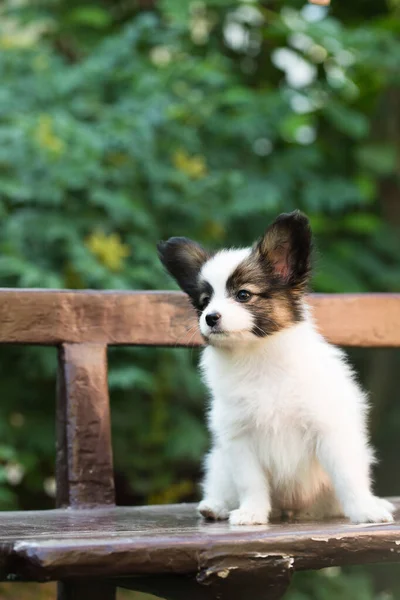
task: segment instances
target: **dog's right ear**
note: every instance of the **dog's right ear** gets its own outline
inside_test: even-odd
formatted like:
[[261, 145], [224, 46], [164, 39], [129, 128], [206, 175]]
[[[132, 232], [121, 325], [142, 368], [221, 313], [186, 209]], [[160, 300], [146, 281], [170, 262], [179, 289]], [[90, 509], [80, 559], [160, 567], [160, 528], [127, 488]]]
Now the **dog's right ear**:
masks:
[[204, 263], [211, 257], [198, 243], [184, 237], [173, 237], [166, 241], [162, 241], [157, 244], [158, 255], [165, 268], [177, 282], [183, 291], [193, 298], [196, 296], [199, 272]]

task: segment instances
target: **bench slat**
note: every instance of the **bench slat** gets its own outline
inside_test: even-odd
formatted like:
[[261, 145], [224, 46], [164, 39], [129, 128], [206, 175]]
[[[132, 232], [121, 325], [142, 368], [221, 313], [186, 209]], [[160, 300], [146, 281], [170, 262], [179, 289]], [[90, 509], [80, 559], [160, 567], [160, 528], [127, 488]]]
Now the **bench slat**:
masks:
[[[201, 336], [196, 332], [196, 320], [194, 312], [185, 295], [179, 292], [112, 292], [0, 289], [0, 343], [14, 343], [56, 345], [63, 343], [93, 343], [113, 345], [186, 346], [202, 345]], [[331, 295], [310, 295], [309, 301], [319, 328], [329, 341], [338, 345], [373, 347], [400, 347], [400, 294], [337, 294]]]
[[[59, 579], [99, 575], [106, 577], [146, 576], [168, 574], [195, 574], [201, 570], [218, 568], [218, 564], [233, 565], [258, 562], [272, 570], [284, 559], [287, 569], [317, 569], [325, 566], [355, 564], [367, 562], [400, 562], [400, 521], [390, 524], [353, 525], [344, 520], [325, 522], [305, 522], [297, 524], [272, 524], [268, 526], [231, 527], [226, 523], [205, 523], [196, 514], [195, 505], [181, 505], [125, 508], [119, 507], [97, 509], [36, 511], [23, 513], [0, 513], [0, 562], [3, 566], [2, 577], [12, 574], [32, 580]], [[398, 519], [400, 516], [400, 499], [395, 499]]]

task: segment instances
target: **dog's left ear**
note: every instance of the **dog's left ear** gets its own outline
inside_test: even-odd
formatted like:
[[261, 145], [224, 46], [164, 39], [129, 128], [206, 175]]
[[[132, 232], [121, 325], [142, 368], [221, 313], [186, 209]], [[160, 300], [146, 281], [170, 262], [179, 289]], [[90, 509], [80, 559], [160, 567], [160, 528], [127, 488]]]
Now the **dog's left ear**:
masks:
[[164, 266], [176, 281], [183, 291], [187, 293], [191, 298], [195, 298], [197, 294], [198, 281], [198, 277], [200, 270], [203, 265], [210, 257], [208, 253], [197, 243], [185, 237], [173, 237], [166, 241], [158, 242], [157, 247], [159, 257]]
[[275, 276], [284, 284], [302, 291], [306, 288], [311, 272], [312, 233], [308, 218], [298, 210], [291, 213], [282, 214], [272, 223], [256, 246], [256, 250], [267, 262], [273, 276]]

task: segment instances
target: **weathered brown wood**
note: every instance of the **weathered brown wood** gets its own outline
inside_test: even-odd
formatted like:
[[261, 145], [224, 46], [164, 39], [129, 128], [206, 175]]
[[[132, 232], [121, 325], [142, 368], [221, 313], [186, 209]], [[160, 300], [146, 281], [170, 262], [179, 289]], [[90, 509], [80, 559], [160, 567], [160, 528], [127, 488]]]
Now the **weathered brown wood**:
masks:
[[15, 576], [38, 581], [77, 578], [94, 578], [149, 577], [169, 575], [195, 577], [204, 585], [216, 577], [227, 580], [238, 567], [243, 571], [260, 567], [265, 582], [273, 579], [278, 570], [316, 569], [328, 566], [380, 562], [400, 562], [400, 499], [396, 499], [397, 521], [392, 524], [353, 525], [344, 520], [325, 522], [281, 523], [267, 526], [233, 527], [226, 523], [206, 523], [197, 516], [194, 505], [161, 506], [129, 508], [117, 507], [87, 510], [65, 510], [7, 513], [0, 514], [0, 555], [4, 560], [2, 577]]
[[310, 296], [310, 302], [315, 320], [321, 332], [328, 340], [337, 345], [363, 347], [400, 347], [400, 294], [342, 294], [320, 295]]
[[211, 565], [194, 576], [174, 575], [168, 575], [144, 578], [126, 578], [116, 580], [119, 587], [153, 594], [168, 600], [241, 600], [247, 598], [254, 600], [281, 600], [290, 585], [293, 570], [287, 560], [274, 561], [276, 566], [272, 569], [256, 560], [249, 560], [245, 557], [241, 560], [236, 557], [234, 563], [224, 562]]
[[[114, 345], [150, 345], [173, 346], [201, 345], [202, 341], [196, 330], [196, 318], [186, 297], [181, 292], [106, 292], [84, 291], [18, 290], [0, 289], [0, 343], [22, 343], [56, 345], [63, 343], [94, 343]], [[332, 342], [339, 345], [373, 347], [400, 347], [400, 294], [345, 294], [341, 295], [312, 295], [309, 299], [317, 323], [322, 333]]]
[[[57, 506], [67, 506], [73, 508], [114, 504], [114, 489], [107, 370], [107, 349], [106, 345], [86, 344], [63, 344], [59, 349], [58, 386], [57, 403]], [[116, 590], [114, 585], [87, 581], [69, 582], [58, 583], [58, 600], [115, 600]], [[60, 532], [55, 530], [54, 535], [58, 536]]]
[[[187, 298], [181, 292], [113, 292], [30, 290], [0, 290], [0, 343], [22, 343], [56, 345], [63, 343], [96, 343], [114, 345], [187, 345], [191, 336], [189, 328], [196, 323]], [[197, 344], [202, 341], [197, 337]]]
[[59, 351], [57, 418], [57, 507], [68, 506], [75, 508], [114, 504], [114, 488], [108, 387], [107, 380], [107, 347], [103, 345], [89, 344], [63, 344]]

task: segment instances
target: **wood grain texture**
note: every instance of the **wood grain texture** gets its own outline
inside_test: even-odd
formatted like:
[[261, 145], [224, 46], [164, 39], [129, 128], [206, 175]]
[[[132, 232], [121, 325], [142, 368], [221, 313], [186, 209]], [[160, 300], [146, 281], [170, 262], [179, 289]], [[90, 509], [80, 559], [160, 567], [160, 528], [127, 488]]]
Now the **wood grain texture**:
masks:
[[310, 296], [310, 302], [315, 320], [321, 333], [331, 342], [338, 345], [349, 346], [374, 347], [400, 347], [400, 294], [344, 294], [318, 295]]
[[86, 344], [63, 344], [59, 350], [57, 417], [57, 506], [69, 506], [75, 508], [114, 504], [114, 488], [107, 372], [107, 349], [106, 345]]
[[62, 343], [94, 343], [114, 345], [184, 345], [189, 338], [188, 328], [195, 323], [194, 315], [186, 297], [181, 292], [118, 292], [27, 290], [4, 290], [0, 291], [0, 343], [21, 343], [55, 345]]
[[198, 517], [193, 505], [158, 506], [129, 508], [115, 507], [87, 510], [63, 510], [4, 513], [0, 514], [0, 556], [3, 564], [1, 575], [4, 579], [10, 576], [38, 581], [95, 577], [145, 577], [183, 575], [196, 578], [205, 584], [215, 578], [228, 579], [237, 568], [244, 570], [263, 568], [265, 581], [280, 570], [289, 571], [320, 568], [328, 566], [380, 562], [400, 562], [400, 499], [394, 499], [397, 508], [395, 524], [353, 525], [344, 520], [321, 522], [283, 523], [249, 527], [232, 527], [225, 523], [207, 523]]
[[[85, 291], [19, 290], [0, 289], [0, 343], [15, 343], [57, 345], [64, 343], [93, 343], [113, 345], [136, 345], [173, 346], [202, 345], [200, 333], [193, 335], [196, 325], [196, 317], [185, 295], [179, 292], [107, 292]], [[341, 295], [310, 295], [309, 301], [320, 331], [332, 343], [348, 346], [383, 347], [400, 347], [400, 294], [345, 294]]]

